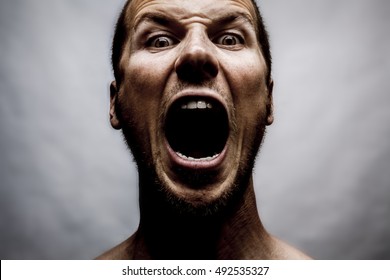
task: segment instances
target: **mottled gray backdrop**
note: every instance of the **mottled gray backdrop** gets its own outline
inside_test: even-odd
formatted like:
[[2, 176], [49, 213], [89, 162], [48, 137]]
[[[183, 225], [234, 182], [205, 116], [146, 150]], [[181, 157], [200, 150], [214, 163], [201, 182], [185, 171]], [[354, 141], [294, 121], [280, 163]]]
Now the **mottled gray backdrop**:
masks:
[[[276, 121], [269, 131], [256, 167], [255, 178], [259, 211], [270, 232], [320, 259], [390, 259], [390, 2], [386, 0], [322, 0], [296, 0], [292, 1], [264, 0], [260, 4], [270, 32], [274, 59], [274, 94]], [[112, 129], [108, 121], [109, 86], [112, 76], [109, 58], [114, 23], [124, 0], [35, 0], [0, 0], [0, 259], [90, 259], [123, 240], [136, 229], [138, 221], [137, 180], [135, 168], [119, 132]]]

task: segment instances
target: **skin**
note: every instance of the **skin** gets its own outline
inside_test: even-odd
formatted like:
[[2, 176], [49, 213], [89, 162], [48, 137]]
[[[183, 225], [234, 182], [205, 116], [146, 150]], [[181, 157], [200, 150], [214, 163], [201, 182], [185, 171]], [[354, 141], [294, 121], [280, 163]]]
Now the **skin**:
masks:
[[[252, 173], [255, 157], [263, 139], [265, 127], [273, 123], [272, 100], [273, 82], [266, 79], [268, 70], [257, 39], [254, 26], [255, 12], [250, 0], [208, 0], [204, 1], [182, 0], [134, 0], [127, 11], [126, 21], [131, 30], [123, 51], [119, 66], [121, 79], [111, 84], [110, 122], [114, 128], [121, 129], [137, 163], [139, 173], [140, 201], [140, 224], [137, 232], [124, 242], [102, 255], [99, 259], [304, 259], [309, 257], [268, 234], [261, 223], [257, 209], [252, 177]], [[184, 96], [213, 98], [227, 109], [230, 132], [225, 149], [212, 164], [183, 162], [170, 149], [165, 137], [164, 121], [171, 104]]]

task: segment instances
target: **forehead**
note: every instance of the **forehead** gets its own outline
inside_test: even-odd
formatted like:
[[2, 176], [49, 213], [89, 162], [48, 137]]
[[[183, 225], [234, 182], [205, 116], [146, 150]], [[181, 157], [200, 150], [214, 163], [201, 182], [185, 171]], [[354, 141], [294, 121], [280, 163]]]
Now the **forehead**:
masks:
[[212, 21], [216, 18], [219, 18], [225, 14], [238, 14], [243, 15], [255, 26], [256, 18], [255, 8], [250, 0], [133, 0], [128, 8], [126, 19], [128, 25], [132, 29], [143, 16], [148, 13], [154, 13], [152, 12], [163, 14], [165, 13], [179, 21], [188, 19], [193, 17], [197, 17]]

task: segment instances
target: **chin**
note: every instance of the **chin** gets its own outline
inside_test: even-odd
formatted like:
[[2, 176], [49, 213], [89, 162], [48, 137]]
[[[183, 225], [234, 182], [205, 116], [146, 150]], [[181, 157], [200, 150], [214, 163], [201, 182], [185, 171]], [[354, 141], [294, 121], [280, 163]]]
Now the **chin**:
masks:
[[235, 198], [243, 196], [241, 195], [245, 190], [246, 184], [231, 182], [225, 182], [218, 191], [210, 190], [194, 190], [186, 186], [179, 186], [163, 179], [159, 184], [158, 192], [160, 197], [160, 202], [164, 208], [169, 208], [170, 212], [175, 213], [180, 216], [191, 216], [195, 217], [212, 216], [218, 215], [222, 213], [232, 205]]

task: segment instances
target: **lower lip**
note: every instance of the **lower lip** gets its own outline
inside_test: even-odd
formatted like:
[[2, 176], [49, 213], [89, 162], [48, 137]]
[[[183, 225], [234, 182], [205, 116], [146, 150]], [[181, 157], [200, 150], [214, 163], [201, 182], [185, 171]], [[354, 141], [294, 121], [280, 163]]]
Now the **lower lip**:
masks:
[[174, 165], [187, 169], [196, 170], [209, 170], [214, 169], [221, 165], [226, 155], [227, 147], [226, 149], [226, 145], [223, 150], [217, 157], [210, 160], [195, 160], [185, 159], [176, 154], [176, 153], [170, 146], [166, 141], [166, 143], [168, 153]]

